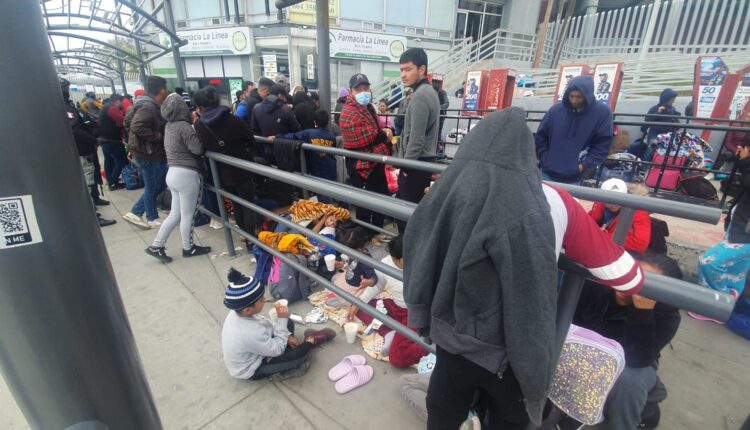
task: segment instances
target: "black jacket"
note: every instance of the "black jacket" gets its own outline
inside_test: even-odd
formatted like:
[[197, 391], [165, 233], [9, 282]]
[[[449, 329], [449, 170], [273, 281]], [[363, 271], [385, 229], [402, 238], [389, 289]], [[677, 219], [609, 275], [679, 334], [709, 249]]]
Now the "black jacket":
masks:
[[[199, 121], [195, 122], [194, 127], [198, 136], [205, 146], [206, 150], [220, 153], [230, 156], [248, 160], [252, 160], [255, 149], [255, 141], [249, 126], [240, 118], [231, 114], [230, 109], [222, 105], [212, 108], [206, 109], [201, 116]], [[251, 178], [250, 173], [238, 168], [218, 163], [221, 183], [226, 186], [236, 186], [245, 182]], [[225, 143], [221, 146], [217, 137]]]
[[73, 105], [70, 100], [66, 100], [65, 106], [67, 118], [71, 127], [76, 146], [79, 156], [88, 156], [94, 154], [96, 150], [97, 136], [94, 124], [86, 124], [79, 112]]
[[[660, 95], [659, 104], [652, 106], [645, 117], [645, 122], [661, 122], [670, 124], [679, 123], [679, 117], [682, 115], [672, 106], [667, 106], [668, 102], [678, 96], [677, 92], [671, 89], [667, 88]], [[675, 130], [674, 128], [666, 127], [651, 127], [649, 134], [654, 135], [668, 133]], [[675, 118], [666, 118], [653, 115], [671, 115]], [[643, 133], [647, 132], [649, 127], [643, 126], [640, 128]], [[662, 112], [658, 112], [661, 107], [666, 109]]]
[[729, 212], [732, 214], [731, 221], [728, 233], [728, 240], [732, 243], [750, 243], [750, 156], [736, 162], [737, 171], [741, 174], [741, 189], [735, 201], [734, 210]]
[[583, 288], [576, 310], [573, 323], [586, 328], [595, 331], [601, 335], [619, 342], [623, 346], [627, 366], [636, 368], [649, 366], [656, 362], [662, 349], [670, 342], [676, 333], [680, 323], [681, 317], [677, 308], [658, 302], [653, 310], [636, 309], [633, 305], [621, 306], [617, 304], [614, 291], [588, 280]]
[[269, 96], [261, 103], [254, 107], [252, 115], [252, 129], [255, 134], [266, 137], [295, 132], [302, 130], [300, 125], [291, 109], [273, 96]]
[[252, 115], [253, 110], [255, 106], [263, 101], [263, 99], [258, 92], [257, 88], [252, 90], [249, 96], [244, 99], [241, 103], [245, 103], [245, 115], [240, 117], [249, 125], [251, 123]]
[[294, 96], [294, 108], [293, 110], [296, 118], [302, 130], [306, 130], [315, 128], [315, 124], [314, 117], [316, 108], [311, 98], [305, 94], [300, 92]]

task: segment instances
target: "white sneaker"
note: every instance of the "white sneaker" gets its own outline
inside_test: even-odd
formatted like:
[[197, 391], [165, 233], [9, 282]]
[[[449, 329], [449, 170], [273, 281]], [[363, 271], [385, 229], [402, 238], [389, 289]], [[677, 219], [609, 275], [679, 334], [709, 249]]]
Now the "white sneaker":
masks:
[[151, 227], [145, 222], [144, 222], [142, 218], [136, 215], [131, 212], [129, 212], [124, 215], [123, 214], [123, 219], [132, 224], [144, 229], [148, 229]]
[[148, 221], [147, 220], [147, 224], [148, 228], [152, 229], [156, 229], [160, 227], [162, 224], [162, 222], [158, 219], [154, 219], [156, 220]]
[[209, 227], [213, 229], [219, 229], [223, 228], [223, 224], [219, 221], [213, 218], [211, 218], [210, 222]]

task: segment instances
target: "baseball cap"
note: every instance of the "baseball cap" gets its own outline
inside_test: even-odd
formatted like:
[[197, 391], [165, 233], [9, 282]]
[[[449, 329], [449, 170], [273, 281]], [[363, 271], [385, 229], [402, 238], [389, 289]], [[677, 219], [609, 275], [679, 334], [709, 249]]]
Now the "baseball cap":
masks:
[[623, 180], [616, 178], [611, 178], [602, 183], [600, 189], [608, 191], [614, 191], [627, 194], [628, 190], [627, 184]]
[[354, 88], [361, 85], [370, 85], [370, 83], [367, 76], [363, 74], [359, 73], [354, 75], [350, 78], [349, 86], [350, 88]]
[[287, 78], [284, 74], [280, 73], [278, 73], [275, 78], [275, 83], [278, 84], [283, 84], [288, 82]]
[[271, 88], [269, 92], [270, 95], [279, 96], [277, 95], [282, 95], [286, 96], [286, 90], [280, 85], [276, 84], [271, 87]]

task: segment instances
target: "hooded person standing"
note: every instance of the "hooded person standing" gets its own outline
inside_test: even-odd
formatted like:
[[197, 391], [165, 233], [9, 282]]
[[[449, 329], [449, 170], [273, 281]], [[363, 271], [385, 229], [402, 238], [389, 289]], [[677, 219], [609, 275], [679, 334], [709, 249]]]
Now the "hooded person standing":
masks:
[[161, 114], [167, 122], [164, 135], [164, 146], [169, 167], [166, 177], [166, 183], [170, 190], [172, 197], [170, 214], [163, 222], [151, 246], [146, 248], [146, 253], [164, 262], [173, 261], [165, 252], [165, 245], [170, 234], [179, 225], [182, 238], [183, 257], [191, 257], [207, 254], [212, 249], [207, 246], [198, 246], [193, 243], [193, 222], [197, 206], [201, 199], [202, 181], [204, 170], [203, 155], [206, 149], [190, 123], [191, 117], [190, 109], [179, 93], [171, 93], [161, 105]]
[[248, 91], [247, 88], [244, 94], [244, 98], [238, 105], [234, 115], [235, 115], [241, 118], [248, 124], [250, 124], [252, 119], [252, 114], [254, 107], [262, 102], [264, 98], [268, 96], [273, 85], [273, 81], [265, 77], [258, 80], [258, 87]]
[[[678, 95], [677, 92], [670, 88], [666, 88], [661, 93], [659, 99], [659, 103], [651, 107], [648, 111], [644, 119], [647, 122], [656, 122], [665, 123], [665, 126], [656, 126], [650, 127], [642, 125], [641, 130], [644, 134], [645, 138], [631, 146], [629, 152], [646, 161], [651, 161], [655, 149], [650, 144], [654, 142], [659, 134], [670, 133], [676, 129], [666, 124], [672, 124], [679, 123], [679, 118], [682, 114], [675, 109], [673, 105]], [[672, 117], [663, 117], [667, 115]]]
[[[600, 166], [607, 157], [613, 138], [613, 122], [612, 113], [608, 106], [595, 101], [594, 92], [594, 82], [592, 76], [579, 76], [572, 79], [567, 86], [561, 102], [550, 108], [543, 118], [538, 128], [535, 139], [536, 152], [544, 179], [564, 183], [579, 183], [584, 173]], [[587, 149], [587, 156], [580, 162], [580, 153]]]
[[[286, 105], [287, 102], [285, 89], [279, 85], [274, 85], [270, 90], [268, 95], [262, 102], [254, 107], [252, 114], [251, 126], [254, 133], [264, 137], [269, 137], [301, 131], [301, 127], [295, 116], [293, 110]], [[275, 164], [275, 158], [272, 144], [266, 142], [263, 146], [263, 155], [269, 163]]]
[[555, 324], [557, 293], [557, 254], [564, 248], [568, 257], [588, 268], [595, 278], [626, 295], [636, 294], [644, 283], [640, 268], [627, 253], [608, 239], [570, 195], [543, 184], [531, 144], [532, 140], [523, 109], [515, 107], [496, 112], [482, 120], [467, 136], [452, 163], [418, 205], [407, 226], [404, 239], [404, 298], [409, 310], [408, 325], [431, 338], [437, 346], [437, 363], [431, 376], [427, 397], [428, 429], [456, 429], [465, 420], [477, 390], [481, 389], [488, 397], [489, 428], [526, 429], [530, 421], [539, 427], [554, 372]]

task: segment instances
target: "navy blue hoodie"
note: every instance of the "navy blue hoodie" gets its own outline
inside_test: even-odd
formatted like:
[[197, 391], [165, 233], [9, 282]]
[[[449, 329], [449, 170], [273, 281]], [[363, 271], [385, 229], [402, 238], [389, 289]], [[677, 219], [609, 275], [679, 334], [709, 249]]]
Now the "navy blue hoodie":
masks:
[[[555, 105], [545, 114], [536, 133], [535, 142], [537, 155], [543, 172], [555, 181], [569, 183], [579, 182], [582, 175], [579, 171], [579, 155], [584, 149], [588, 149], [588, 155], [583, 163], [584, 171], [598, 167], [607, 157], [613, 138], [613, 123], [612, 114], [608, 106], [595, 101], [594, 92], [594, 82], [592, 76], [578, 76], [571, 80], [565, 91], [562, 102]], [[579, 113], [574, 110], [568, 99], [573, 90], [580, 90], [586, 101], [586, 105]]]

